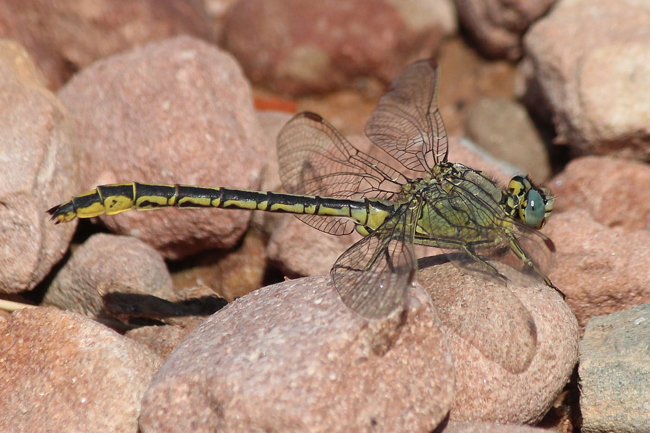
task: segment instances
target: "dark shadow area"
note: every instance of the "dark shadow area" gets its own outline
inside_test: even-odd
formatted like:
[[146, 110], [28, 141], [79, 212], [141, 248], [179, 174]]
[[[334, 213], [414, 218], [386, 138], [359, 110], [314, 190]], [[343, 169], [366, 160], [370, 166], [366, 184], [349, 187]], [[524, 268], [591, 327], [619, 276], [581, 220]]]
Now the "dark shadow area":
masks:
[[108, 320], [117, 320], [125, 325], [145, 326], [165, 324], [166, 319], [194, 316], [209, 316], [227, 305], [227, 300], [217, 296], [204, 296], [187, 300], [172, 302], [150, 295], [114, 292], [102, 296], [104, 309], [101, 319]]
[[[578, 364], [576, 364], [570, 380], [556, 400], [554, 404], [537, 426], [548, 429], [557, 429], [560, 431], [567, 431], [575, 433], [581, 433], [582, 420], [579, 401], [580, 395], [578, 368]], [[566, 423], [570, 424], [568, 429]]]

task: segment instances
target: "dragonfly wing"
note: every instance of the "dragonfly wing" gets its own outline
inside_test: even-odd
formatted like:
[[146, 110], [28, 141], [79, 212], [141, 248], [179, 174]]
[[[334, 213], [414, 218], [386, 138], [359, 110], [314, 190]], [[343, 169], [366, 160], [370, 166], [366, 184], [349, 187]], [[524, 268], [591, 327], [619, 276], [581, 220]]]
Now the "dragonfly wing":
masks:
[[434, 59], [419, 61], [407, 67], [402, 75], [394, 80], [388, 92], [380, 100], [366, 125], [366, 134], [370, 140], [384, 150], [408, 169], [421, 172], [430, 172], [435, 164], [447, 160], [448, 148], [447, 132], [438, 108], [438, 69]]
[[[401, 185], [407, 182], [406, 178], [394, 169], [357, 149], [351, 144], [330, 124], [317, 114], [308, 112], [298, 114], [285, 125], [278, 135], [277, 148], [280, 176], [286, 192], [294, 194], [351, 199], [364, 198], [390, 199], [401, 190]], [[353, 221], [316, 215], [299, 215], [300, 219], [311, 226], [328, 233], [337, 235], [350, 233], [354, 227]]]
[[412, 242], [409, 238], [408, 219], [412, 218], [406, 206], [402, 206], [397, 215], [387, 222], [374, 232], [355, 244], [340, 256], [334, 265], [331, 272], [335, 287], [346, 305], [364, 317], [371, 319], [383, 318], [396, 309], [405, 307], [409, 288], [415, 276], [417, 268], [417, 261]]

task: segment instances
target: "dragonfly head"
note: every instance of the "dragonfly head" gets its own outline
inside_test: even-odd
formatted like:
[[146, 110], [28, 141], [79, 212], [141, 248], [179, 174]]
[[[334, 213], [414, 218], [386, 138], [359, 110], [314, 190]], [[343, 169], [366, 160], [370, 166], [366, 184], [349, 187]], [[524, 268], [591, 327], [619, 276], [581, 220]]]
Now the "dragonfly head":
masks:
[[555, 199], [551, 191], [547, 188], [535, 186], [528, 176], [523, 176], [519, 175], [512, 178], [508, 186], [508, 192], [514, 203], [512, 207], [514, 212], [512, 216], [527, 225], [539, 229], [543, 227], [553, 208]]

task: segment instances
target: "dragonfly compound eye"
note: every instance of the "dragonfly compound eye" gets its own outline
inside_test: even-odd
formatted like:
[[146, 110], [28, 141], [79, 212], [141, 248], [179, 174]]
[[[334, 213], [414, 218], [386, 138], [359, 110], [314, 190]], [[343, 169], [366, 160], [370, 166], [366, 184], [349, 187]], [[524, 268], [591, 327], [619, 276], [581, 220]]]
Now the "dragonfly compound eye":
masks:
[[523, 203], [526, 207], [521, 210], [523, 213], [522, 218], [526, 225], [538, 228], [541, 228], [545, 221], [546, 207], [543, 197], [537, 190], [529, 190], [527, 196], [527, 200]]

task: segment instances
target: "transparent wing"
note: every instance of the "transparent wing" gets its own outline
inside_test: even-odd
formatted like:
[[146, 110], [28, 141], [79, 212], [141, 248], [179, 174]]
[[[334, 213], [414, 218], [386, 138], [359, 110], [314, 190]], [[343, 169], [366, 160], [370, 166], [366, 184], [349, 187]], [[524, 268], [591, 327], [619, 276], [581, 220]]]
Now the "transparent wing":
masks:
[[370, 140], [389, 154], [408, 169], [420, 172], [430, 172], [435, 164], [447, 161], [448, 147], [447, 133], [437, 103], [438, 69], [434, 59], [419, 61], [407, 67], [404, 73], [393, 81], [388, 93], [382, 97], [366, 125], [365, 131]]
[[386, 222], [378, 229], [355, 244], [340, 256], [334, 265], [331, 272], [336, 289], [347, 306], [363, 316], [372, 319], [385, 317], [394, 310], [405, 306], [407, 299], [409, 287], [413, 280], [417, 269], [417, 261], [412, 243], [413, 229], [411, 222], [414, 218], [413, 212], [409, 210], [408, 205], [403, 205], [396, 213], [394, 217]]
[[[401, 185], [407, 181], [405, 177], [389, 166], [355, 148], [330, 124], [319, 115], [309, 112], [304, 112], [298, 114], [287, 123], [278, 135], [277, 148], [280, 176], [286, 192], [294, 194], [351, 199], [365, 198], [390, 199], [401, 189]], [[298, 215], [299, 219], [313, 227], [327, 233], [338, 235], [351, 233], [354, 227], [354, 222], [344, 219], [313, 215]]]
[[[486, 357], [512, 372], [521, 372], [529, 366], [536, 352], [537, 336], [534, 320], [524, 305], [506, 286], [509, 282], [528, 286], [534, 280], [550, 283], [544, 273], [551, 264], [555, 246], [545, 235], [514, 220], [507, 214], [494, 197], [500, 197], [500, 190], [493, 182], [478, 172], [468, 169], [457, 176], [446, 176], [444, 181], [453, 184], [453, 188], [445, 185], [425, 199], [423, 215], [428, 216], [427, 224], [430, 231], [429, 239], [425, 239], [419, 235], [414, 242], [441, 248], [450, 261], [468, 273], [498, 283], [489, 288], [489, 293], [481, 289], [482, 285], [457, 286], [442, 293], [436, 287], [432, 288], [441, 317], [445, 324], [483, 353]], [[462, 320], [457, 320], [459, 299], [469, 310], [463, 313]], [[498, 334], [508, 335], [508, 344], [503, 344]]]

